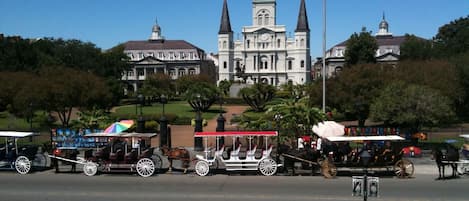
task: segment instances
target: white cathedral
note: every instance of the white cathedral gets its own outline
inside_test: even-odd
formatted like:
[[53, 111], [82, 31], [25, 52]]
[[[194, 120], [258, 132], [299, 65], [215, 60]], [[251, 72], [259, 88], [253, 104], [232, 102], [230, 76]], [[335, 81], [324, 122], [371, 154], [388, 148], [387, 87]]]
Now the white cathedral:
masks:
[[234, 40], [228, 11], [227, 0], [224, 0], [220, 26], [218, 34], [218, 49], [219, 75], [218, 82], [225, 80], [234, 81], [240, 81], [249, 84], [261, 82], [277, 86], [288, 83], [297, 84], [303, 84], [311, 81], [310, 32], [306, 10], [305, 1], [301, 0], [299, 10], [297, 25], [293, 38], [288, 38], [286, 26], [276, 24], [276, 0], [253, 0], [252, 19], [252, 25], [242, 27], [242, 36], [239, 40]]

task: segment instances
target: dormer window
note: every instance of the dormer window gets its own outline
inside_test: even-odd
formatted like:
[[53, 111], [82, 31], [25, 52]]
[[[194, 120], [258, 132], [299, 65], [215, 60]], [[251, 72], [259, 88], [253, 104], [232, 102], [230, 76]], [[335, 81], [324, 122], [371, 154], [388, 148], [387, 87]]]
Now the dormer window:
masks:
[[138, 59], [143, 59], [144, 57], [144, 56], [143, 52], [139, 52], [138, 55]]

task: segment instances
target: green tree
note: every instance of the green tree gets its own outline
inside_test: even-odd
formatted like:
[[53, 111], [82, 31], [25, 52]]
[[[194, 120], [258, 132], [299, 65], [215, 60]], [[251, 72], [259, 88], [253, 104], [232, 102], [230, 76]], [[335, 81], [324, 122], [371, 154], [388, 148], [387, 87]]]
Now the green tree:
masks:
[[196, 82], [186, 90], [186, 92], [184, 96], [190, 105], [194, 110], [200, 109], [202, 112], [206, 112], [217, 99], [219, 94], [217, 87], [213, 84], [208, 83], [204, 82]]
[[446, 57], [463, 53], [469, 51], [469, 16], [465, 16], [467, 17], [462, 17], [447, 24], [440, 27], [438, 32], [434, 39], [435, 42], [439, 50], [439, 56]]
[[175, 94], [175, 87], [173, 82], [170, 76], [166, 74], [158, 73], [159, 74], [154, 74], [147, 77], [144, 82], [142, 90], [143, 95], [147, 96], [148, 97], [159, 97], [162, 95], [164, 95], [168, 97], [173, 97]]
[[87, 110], [81, 111], [78, 113], [79, 119], [78, 117], [77, 124], [78, 124], [80, 128], [89, 128], [94, 129], [103, 128], [112, 123], [111, 119], [110, 119], [108, 114], [102, 109], [98, 109], [97, 107]]
[[291, 99], [283, 101], [281, 104], [275, 105], [269, 108], [266, 112], [265, 118], [271, 119], [275, 119], [275, 115], [280, 115], [282, 118], [278, 120], [285, 136], [285, 137], [290, 138], [294, 137], [294, 138], [311, 133], [313, 125], [326, 119], [326, 115], [322, 111], [321, 109], [314, 107], [309, 107], [307, 104], [308, 98], [303, 98], [299, 100]]
[[243, 99], [254, 111], [259, 112], [264, 111], [267, 103], [272, 100], [276, 91], [276, 89], [272, 86], [268, 84], [262, 83], [256, 83], [250, 87], [246, 87], [240, 90], [239, 94]]
[[112, 97], [108, 92], [109, 90], [102, 79], [90, 73], [80, 71], [68, 68], [59, 67], [43, 69], [40, 74], [42, 79], [41, 84], [38, 88], [41, 89], [41, 96], [37, 98], [41, 101], [43, 106], [46, 111], [52, 111], [57, 113], [59, 118], [62, 123], [62, 126], [67, 127], [69, 126], [72, 109], [77, 108], [82, 110], [91, 109], [94, 107], [103, 108], [109, 103]]
[[[465, 52], [467, 53], [461, 54], [456, 56], [451, 59], [451, 63], [455, 66], [456, 70], [456, 74], [455, 81], [451, 83], [456, 85], [456, 83], [460, 84], [461, 88], [460, 90], [456, 90], [457, 95], [461, 95], [460, 99], [456, 99], [455, 103], [456, 111], [458, 115], [461, 119], [468, 119], [469, 117], [469, 61], [469, 52]], [[454, 92], [454, 90], [445, 90], [448, 92]], [[441, 83], [444, 84], [449, 84], [447, 83]]]
[[417, 85], [409, 85], [404, 82], [394, 82], [385, 88], [376, 98], [371, 106], [370, 117], [377, 121], [383, 121], [387, 124], [392, 125], [399, 125], [409, 127], [416, 131], [420, 130], [424, 126], [438, 126], [448, 122], [455, 118], [449, 99], [437, 91], [428, 87]]
[[195, 83], [202, 83], [200, 82], [206, 83], [213, 84], [211, 80], [208, 76], [204, 75], [188, 75], [180, 77], [176, 80], [176, 89], [179, 94], [183, 94]]
[[338, 76], [327, 81], [327, 88], [328, 86], [326, 101], [331, 108], [336, 108], [345, 115], [347, 119], [351, 119], [358, 120], [360, 126], [364, 126], [365, 120], [368, 118], [370, 105], [374, 97], [376, 97], [389, 79], [391, 79], [389, 71], [390, 71], [394, 68], [391, 66], [371, 64], [365, 65], [356, 65], [350, 68], [345, 68], [343, 72]]
[[467, 93], [461, 85], [461, 73], [455, 65], [445, 60], [435, 60], [419, 61], [403, 61], [398, 64], [396, 68], [392, 70], [392, 74], [386, 75], [396, 81], [400, 80], [410, 84], [425, 86], [436, 90], [444, 96], [449, 98], [453, 105], [457, 105], [461, 103], [466, 93]]
[[401, 54], [400, 55], [400, 59], [403, 60], [427, 60], [432, 58], [433, 56], [433, 45], [432, 41], [426, 40], [422, 38], [412, 35], [406, 34], [405, 37], [405, 41], [401, 44], [400, 49]]
[[345, 57], [345, 61], [347, 66], [351, 66], [357, 64], [376, 63], [375, 53], [378, 48], [377, 40], [371, 35], [371, 33], [366, 31], [366, 28], [363, 28], [362, 32], [352, 34], [346, 43]]
[[219, 90], [223, 93], [224, 96], [228, 96], [230, 91], [230, 88], [232, 84], [231, 81], [225, 80], [221, 80], [223, 81], [220, 81], [218, 86]]

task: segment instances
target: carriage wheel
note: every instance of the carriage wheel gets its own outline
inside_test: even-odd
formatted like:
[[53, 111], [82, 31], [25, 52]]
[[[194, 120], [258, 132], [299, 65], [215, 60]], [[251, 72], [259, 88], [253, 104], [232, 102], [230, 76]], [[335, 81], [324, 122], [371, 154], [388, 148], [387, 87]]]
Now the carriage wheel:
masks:
[[209, 169], [209, 165], [206, 161], [200, 160], [196, 163], [195, 168], [195, 170], [198, 175], [201, 176], [205, 176], [209, 173], [210, 167]]
[[143, 158], [138, 161], [136, 166], [137, 172], [140, 176], [144, 177], [148, 177], [153, 175], [155, 171], [155, 163], [152, 159], [148, 158]]
[[394, 166], [394, 171], [397, 177], [402, 178], [407, 178], [412, 176], [414, 172], [414, 166], [412, 162], [408, 160], [404, 159], [397, 161], [395, 165]]
[[326, 159], [321, 164], [321, 171], [324, 177], [327, 178], [334, 178], [337, 174], [337, 168], [330, 160]]
[[93, 162], [89, 162], [91, 161], [87, 162], [86, 162], [83, 167], [83, 171], [85, 175], [89, 176], [93, 176], [97, 174], [98, 168], [97, 164]]
[[266, 159], [261, 160], [258, 166], [259, 171], [264, 175], [267, 176], [271, 176], [275, 174], [277, 170], [277, 164], [274, 160], [270, 158], [266, 158]]
[[27, 174], [31, 169], [31, 161], [25, 156], [20, 156], [16, 159], [15, 163], [15, 167], [16, 171], [20, 174]]

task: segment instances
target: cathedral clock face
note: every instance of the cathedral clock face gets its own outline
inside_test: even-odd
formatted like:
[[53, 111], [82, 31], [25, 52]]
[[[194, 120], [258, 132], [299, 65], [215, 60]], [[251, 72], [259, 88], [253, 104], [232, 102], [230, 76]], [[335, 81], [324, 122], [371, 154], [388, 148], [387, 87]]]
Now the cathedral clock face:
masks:
[[270, 35], [267, 33], [265, 33], [261, 35], [261, 40], [265, 41], [268, 40]]

